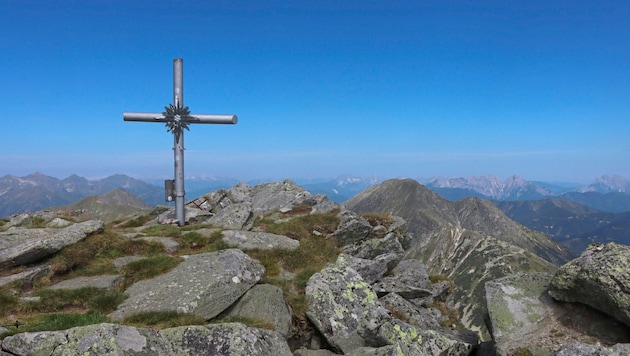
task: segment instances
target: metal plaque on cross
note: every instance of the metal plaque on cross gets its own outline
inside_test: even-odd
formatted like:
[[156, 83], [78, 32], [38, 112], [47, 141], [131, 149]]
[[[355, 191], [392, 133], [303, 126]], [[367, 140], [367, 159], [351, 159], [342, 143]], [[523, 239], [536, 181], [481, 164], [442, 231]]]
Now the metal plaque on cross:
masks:
[[236, 124], [238, 120], [237, 115], [223, 115], [191, 114], [188, 107], [184, 106], [183, 83], [183, 59], [177, 58], [173, 60], [173, 103], [165, 107], [165, 111], [161, 113], [133, 112], [123, 112], [123, 121], [152, 122], [165, 123], [168, 132], [172, 133], [174, 137], [174, 186], [171, 192], [169, 192], [170, 182], [168, 185], [166, 194], [167, 200], [174, 197], [177, 224], [182, 227], [185, 223], [185, 205], [184, 198], [185, 194], [184, 185], [184, 144], [183, 129], [189, 130], [189, 124]]

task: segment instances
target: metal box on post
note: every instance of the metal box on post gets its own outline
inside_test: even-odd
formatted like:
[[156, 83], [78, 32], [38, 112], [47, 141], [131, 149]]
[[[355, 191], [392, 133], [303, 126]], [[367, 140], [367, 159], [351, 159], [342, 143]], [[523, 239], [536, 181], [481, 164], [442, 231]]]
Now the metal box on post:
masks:
[[166, 180], [164, 181], [165, 189], [165, 198], [167, 202], [171, 202], [175, 200], [175, 180]]

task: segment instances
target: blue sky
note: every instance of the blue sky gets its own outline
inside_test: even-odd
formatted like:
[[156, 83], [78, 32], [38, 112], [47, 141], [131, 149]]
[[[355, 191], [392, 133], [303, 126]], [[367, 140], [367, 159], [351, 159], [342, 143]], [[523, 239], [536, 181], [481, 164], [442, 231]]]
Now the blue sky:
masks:
[[241, 179], [333, 177], [345, 173], [360, 176], [402, 177], [465, 176], [493, 174], [503, 178], [515, 173], [529, 180], [589, 182], [606, 172], [630, 176], [630, 1], [168, 1], [64, 1], [0, 0], [0, 35], [3, 123], [0, 144], [0, 174], [25, 175], [36, 171], [62, 178], [74, 173], [91, 178], [123, 173], [138, 177], [171, 177], [173, 170], [172, 136], [162, 124], [123, 122], [123, 111], [161, 112], [172, 100], [172, 59], [183, 58], [185, 103], [193, 113], [239, 115], [238, 125], [193, 125], [185, 134], [185, 175], [229, 176]]

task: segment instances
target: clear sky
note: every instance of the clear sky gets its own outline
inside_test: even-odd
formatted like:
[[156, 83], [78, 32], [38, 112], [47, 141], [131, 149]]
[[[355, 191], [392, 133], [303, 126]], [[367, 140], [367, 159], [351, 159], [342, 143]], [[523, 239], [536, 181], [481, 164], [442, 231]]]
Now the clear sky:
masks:
[[123, 122], [123, 111], [161, 112], [172, 100], [172, 59], [183, 57], [185, 103], [193, 114], [238, 114], [238, 125], [193, 125], [185, 134], [185, 175], [229, 176], [240, 179], [332, 177], [346, 173], [358, 176], [404, 177], [467, 176], [491, 174], [504, 178], [515, 173], [529, 180], [589, 182], [606, 172], [630, 177], [630, 1], [395, 1], [185, 1], [80, 0], [66, 1], [0, 0], [1, 105], [0, 174], [25, 175], [37, 171], [61, 178], [74, 174], [96, 178], [121, 173], [139, 177], [171, 177], [173, 173], [172, 136], [162, 124]]

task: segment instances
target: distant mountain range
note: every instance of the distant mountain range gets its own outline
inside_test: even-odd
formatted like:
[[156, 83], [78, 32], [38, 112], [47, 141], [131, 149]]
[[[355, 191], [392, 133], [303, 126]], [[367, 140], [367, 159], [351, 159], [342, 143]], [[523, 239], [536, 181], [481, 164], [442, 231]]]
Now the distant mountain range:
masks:
[[[630, 245], [630, 180], [617, 175], [603, 175], [588, 185], [526, 181], [518, 176], [512, 176], [503, 181], [491, 174], [483, 177], [417, 179], [423, 185], [449, 201], [457, 201], [469, 197], [476, 197], [491, 201], [511, 219], [532, 229], [545, 233], [567, 246], [575, 253], [580, 253], [590, 242], [615, 241]], [[122, 189], [138, 197], [151, 206], [165, 204], [163, 180], [151, 180], [147, 182], [124, 175], [116, 175], [93, 181], [74, 174], [62, 180], [39, 173], [34, 173], [24, 177], [6, 176], [0, 178], [0, 218], [22, 212], [37, 211], [52, 207], [67, 206], [87, 197], [102, 195], [117, 189]], [[296, 179], [296, 183], [314, 194], [326, 194], [331, 201], [342, 203], [370, 187], [384, 181], [378, 177], [359, 178], [348, 174], [332, 179], [304, 180]], [[238, 183], [238, 179], [223, 177], [198, 176], [186, 178], [186, 199], [192, 199], [216, 190], [229, 188]], [[273, 181], [273, 178], [246, 182], [251, 185]]]
[[51, 207], [68, 205], [90, 196], [101, 195], [116, 189], [123, 189], [142, 199], [146, 203], [153, 206], [164, 201], [164, 192], [163, 188], [123, 175], [114, 175], [98, 180], [91, 180], [75, 175], [70, 176], [62, 180], [38, 172], [22, 177], [7, 175], [0, 178], [0, 217], [9, 216], [16, 213], [37, 211]]

